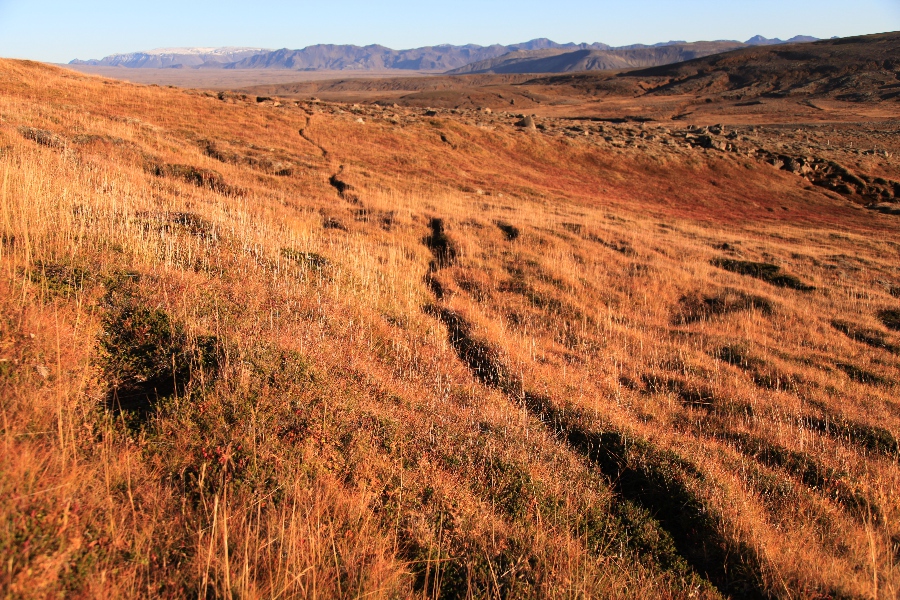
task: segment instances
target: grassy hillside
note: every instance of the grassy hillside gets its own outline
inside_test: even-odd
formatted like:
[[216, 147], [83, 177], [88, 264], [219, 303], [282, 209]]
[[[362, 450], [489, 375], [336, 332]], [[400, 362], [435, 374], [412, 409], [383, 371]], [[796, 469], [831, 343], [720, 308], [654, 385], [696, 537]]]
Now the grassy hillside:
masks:
[[627, 145], [417, 112], [400, 119], [381, 108], [257, 101], [102, 80], [33, 63], [0, 61], [0, 586], [5, 596], [262, 598], [331, 597], [892, 598], [900, 591], [900, 402], [900, 238], [896, 216], [868, 211], [745, 155], [643, 142]]

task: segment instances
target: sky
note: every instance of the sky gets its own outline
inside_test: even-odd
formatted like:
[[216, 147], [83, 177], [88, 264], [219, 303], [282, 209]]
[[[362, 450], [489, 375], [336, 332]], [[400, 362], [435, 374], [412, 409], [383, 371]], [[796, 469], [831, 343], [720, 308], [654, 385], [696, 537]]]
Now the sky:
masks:
[[545, 36], [557, 42], [604, 42], [614, 46], [680, 40], [747, 39], [758, 34], [771, 38], [804, 35], [827, 38], [900, 30], [900, 0], [543, 0], [492, 1], [452, 0], [442, 2], [357, 0], [305, 1], [268, 0], [263, 3], [228, 0], [160, 0], [137, 2], [121, 0], [0, 0], [0, 56], [60, 63], [161, 47], [204, 47], [241, 46], [271, 48], [299, 48], [319, 43], [367, 45], [375, 43], [398, 49], [446, 43], [511, 44]]

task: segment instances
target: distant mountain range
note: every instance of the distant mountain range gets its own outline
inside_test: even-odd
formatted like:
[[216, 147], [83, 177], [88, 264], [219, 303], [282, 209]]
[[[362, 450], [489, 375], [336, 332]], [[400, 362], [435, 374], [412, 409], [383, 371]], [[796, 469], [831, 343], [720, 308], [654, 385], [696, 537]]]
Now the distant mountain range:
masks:
[[379, 45], [360, 46], [319, 44], [298, 50], [249, 48], [165, 48], [148, 51], [112, 55], [98, 60], [72, 60], [70, 65], [105, 66], [136, 68], [252, 69], [365, 71], [402, 70], [461, 73], [536, 73], [618, 69], [658, 66], [705, 56], [743, 47], [813, 41], [818, 38], [799, 36], [786, 41], [755, 36], [746, 42], [726, 41], [688, 43], [680, 40], [651, 45], [633, 45], [614, 48], [606, 44], [561, 44], [542, 38], [519, 44], [483, 46], [471, 44], [459, 46], [443, 45], [404, 50], [395, 50]]
[[681, 62], [746, 47], [743, 43], [722, 41], [677, 44], [604, 50], [584, 49], [572, 51], [554, 49], [512, 52], [496, 58], [471, 63], [463, 67], [449, 71], [450, 75], [485, 73], [507, 74], [522, 73], [557, 73], [608, 70], [618, 70], [651, 67]]
[[99, 60], [72, 60], [69, 65], [112, 66], [132, 68], [220, 68], [244, 59], [271, 51], [267, 49], [235, 47], [223, 48], [163, 48], [147, 51], [112, 55]]

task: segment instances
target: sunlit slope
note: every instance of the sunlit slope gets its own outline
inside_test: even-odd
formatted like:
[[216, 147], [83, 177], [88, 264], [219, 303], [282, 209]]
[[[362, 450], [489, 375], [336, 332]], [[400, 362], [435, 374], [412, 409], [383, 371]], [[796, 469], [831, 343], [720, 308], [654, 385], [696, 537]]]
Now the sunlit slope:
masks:
[[0, 408], [1, 587], [11, 596], [221, 597], [894, 597], [898, 591], [898, 498], [900, 247], [896, 216], [877, 214], [745, 155], [646, 142], [626, 146], [508, 126], [468, 124], [450, 114], [395, 116], [367, 107], [288, 103], [116, 83], [30, 63], [0, 63]]

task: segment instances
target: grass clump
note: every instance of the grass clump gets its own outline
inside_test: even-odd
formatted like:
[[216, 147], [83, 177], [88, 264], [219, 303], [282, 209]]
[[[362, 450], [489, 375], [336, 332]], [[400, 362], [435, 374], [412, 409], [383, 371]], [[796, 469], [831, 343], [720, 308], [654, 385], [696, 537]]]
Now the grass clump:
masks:
[[896, 459], [900, 458], [900, 443], [893, 433], [881, 427], [860, 423], [841, 417], [827, 414], [821, 417], [804, 417], [800, 419], [800, 424], [811, 429], [815, 430], [837, 439], [845, 440], [865, 450], [885, 455]]
[[878, 517], [881, 511], [860, 492], [854, 489], [846, 480], [846, 474], [825, 467], [805, 454], [800, 452], [789, 450], [779, 445], [746, 433], [726, 433], [723, 437], [734, 444], [739, 451], [754, 458], [764, 465], [781, 468], [800, 480], [803, 484], [822, 493], [844, 507], [855, 518], [862, 520], [868, 517]]
[[893, 309], [889, 310], [883, 310], [878, 313], [879, 318], [886, 327], [894, 331], [900, 331], [900, 310]]
[[31, 281], [45, 288], [50, 295], [68, 298], [83, 290], [85, 286], [95, 282], [96, 278], [92, 272], [84, 268], [63, 262], [37, 261], [28, 274]]
[[900, 347], [893, 344], [888, 340], [886, 335], [881, 331], [865, 328], [846, 321], [836, 320], [831, 320], [832, 327], [854, 340], [874, 348], [880, 348], [896, 354], [900, 353]]
[[815, 287], [806, 284], [794, 275], [784, 273], [780, 267], [774, 264], [768, 263], [745, 261], [733, 259], [724, 259], [720, 258], [712, 261], [713, 266], [721, 268], [727, 271], [756, 278], [769, 283], [774, 286], [802, 291], [814, 291]]
[[23, 137], [40, 145], [57, 150], [65, 149], [65, 142], [60, 136], [50, 131], [24, 126], [18, 128], [19, 133]]
[[515, 226], [511, 224], [502, 221], [498, 221], [496, 224], [501, 231], [504, 235], [507, 241], [514, 241], [519, 238], [521, 233], [519, 229]]
[[209, 189], [222, 194], [234, 194], [237, 190], [227, 184], [221, 174], [214, 170], [183, 164], [170, 164], [152, 163], [147, 168], [150, 173], [158, 177], [165, 177], [179, 179], [197, 187]]
[[218, 366], [217, 339], [211, 336], [189, 337], [181, 324], [173, 320], [164, 309], [150, 306], [146, 298], [128, 284], [113, 283], [102, 303], [107, 307], [103, 322], [102, 350], [102, 369], [111, 386], [107, 398], [107, 404], [110, 408], [140, 415], [153, 409], [159, 401], [177, 394], [185, 396], [200, 379], [212, 380]]
[[889, 380], [881, 376], [849, 363], [838, 362], [834, 365], [846, 374], [853, 381], [860, 383], [874, 385], [886, 385], [891, 384]]
[[430, 234], [424, 240], [425, 245], [430, 249], [434, 257], [434, 268], [439, 269], [446, 268], [454, 265], [457, 259], [459, 252], [458, 248], [451, 238], [447, 234], [444, 220], [440, 218], [432, 218], [429, 223]]
[[304, 267], [316, 271], [321, 271], [330, 267], [332, 263], [327, 258], [319, 254], [312, 252], [299, 251], [291, 248], [282, 248], [281, 253], [282, 257], [295, 262]]
[[774, 309], [773, 303], [766, 298], [749, 294], [729, 288], [710, 296], [704, 296], [698, 293], [686, 294], [680, 298], [672, 320], [674, 324], [681, 325], [705, 321], [717, 316], [721, 316], [743, 311], [757, 310], [765, 315], [771, 315]]

